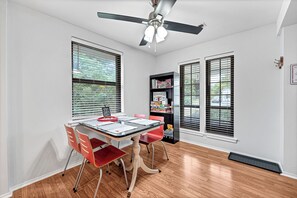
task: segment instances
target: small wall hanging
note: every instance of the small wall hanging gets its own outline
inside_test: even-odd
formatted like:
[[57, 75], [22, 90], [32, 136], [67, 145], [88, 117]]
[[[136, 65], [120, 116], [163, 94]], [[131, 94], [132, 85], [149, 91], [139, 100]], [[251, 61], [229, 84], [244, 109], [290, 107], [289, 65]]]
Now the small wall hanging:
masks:
[[275, 62], [275, 66], [279, 68], [280, 69], [281, 69], [284, 63], [284, 58], [282, 55], [279, 60], [277, 59], [275, 59], [274, 64]]

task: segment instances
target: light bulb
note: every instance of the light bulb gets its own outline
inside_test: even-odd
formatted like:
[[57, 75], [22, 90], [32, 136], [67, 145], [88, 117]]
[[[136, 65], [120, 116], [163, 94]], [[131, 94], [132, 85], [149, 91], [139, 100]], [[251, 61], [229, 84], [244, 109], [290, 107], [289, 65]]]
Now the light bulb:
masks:
[[162, 38], [163, 38], [164, 40], [167, 35], [167, 31], [163, 26], [159, 26], [161, 27], [158, 27], [157, 31], [157, 35]]
[[151, 25], [147, 27], [145, 31], [145, 35], [144, 40], [146, 40], [146, 41], [151, 43], [153, 41], [154, 33], [155, 35], [155, 30], [154, 26], [151, 26]]
[[158, 43], [164, 41], [166, 39], [164, 37], [160, 37], [159, 34], [156, 34], [156, 42]]
[[155, 32], [155, 28], [152, 26], [148, 26], [145, 31], [145, 35], [150, 37], [154, 37], [153, 36]]

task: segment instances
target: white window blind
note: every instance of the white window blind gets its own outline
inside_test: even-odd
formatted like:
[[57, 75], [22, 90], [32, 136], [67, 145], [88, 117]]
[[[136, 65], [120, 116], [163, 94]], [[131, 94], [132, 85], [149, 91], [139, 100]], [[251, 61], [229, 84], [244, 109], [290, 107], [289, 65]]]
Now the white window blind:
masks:
[[102, 107], [106, 106], [110, 107], [111, 113], [116, 113], [121, 112], [121, 55], [99, 49], [75, 42], [72, 42], [72, 117], [74, 118], [83, 117], [102, 114]]
[[180, 126], [183, 128], [199, 131], [200, 129], [200, 65], [199, 61], [194, 63], [186, 64], [180, 66], [180, 122]]

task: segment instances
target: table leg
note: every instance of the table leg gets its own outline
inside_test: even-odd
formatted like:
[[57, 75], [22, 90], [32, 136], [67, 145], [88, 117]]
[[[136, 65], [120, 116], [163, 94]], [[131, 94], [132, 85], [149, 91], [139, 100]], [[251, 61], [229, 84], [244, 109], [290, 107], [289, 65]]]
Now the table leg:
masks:
[[133, 191], [135, 184], [137, 176], [138, 168], [141, 167], [145, 172], [150, 173], [157, 173], [160, 171], [157, 169], [151, 169], [146, 166], [143, 161], [142, 157], [139, 155], [140, 151], [140, 147], [139, 143], [140, 135], [138, 135], [132, 138], [134, 139], [133, 143], [133, 148], [134, 156], [132, 164], [132, 166], [130, 165], [127, 169], [131, 170], [133, 169], [132, 179], [130, 185], [128, 192], [128, 197], [130, 196], [132, 191]]

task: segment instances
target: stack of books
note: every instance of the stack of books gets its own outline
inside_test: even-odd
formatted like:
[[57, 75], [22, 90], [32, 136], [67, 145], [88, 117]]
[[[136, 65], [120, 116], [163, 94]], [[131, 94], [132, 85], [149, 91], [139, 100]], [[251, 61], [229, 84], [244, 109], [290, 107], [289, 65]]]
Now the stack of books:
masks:
[[166, 79], [165, 81], [161, 81], [154, 79], [152, 79], [152, 87], [153, 89], [164, 88], [170, 88], [172, 87], [171, 80], [172, 79]]

